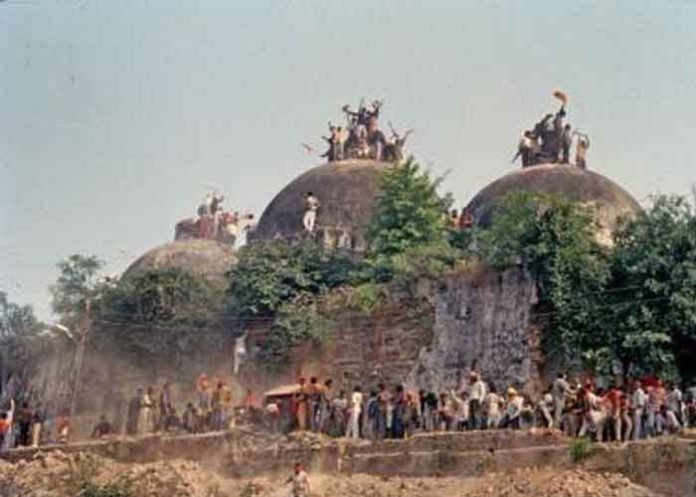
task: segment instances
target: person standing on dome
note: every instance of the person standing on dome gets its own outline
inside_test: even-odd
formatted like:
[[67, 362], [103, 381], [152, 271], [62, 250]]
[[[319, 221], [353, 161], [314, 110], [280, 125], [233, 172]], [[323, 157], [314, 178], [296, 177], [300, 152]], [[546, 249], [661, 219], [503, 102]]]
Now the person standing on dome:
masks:
[[303, 225], [305, 229], [308, 233], [313, 233], [316, 221], [317, 212], [320, 206], [320, 203], [316, 196], [311, 192], [307, 192], [305, 195], [304, 204], [305, 210], [303, 218]]
[[329, 137], [323, 136], [321, 138], [327, 142], [329, 147], [327, 151], [320, 156], [326, 158], [330, 162], [338, 160], [339, 155], [338, 151], [339, 133], [339, 128], [335, 126], [330, 122], [328, 122], [330, 135]]
[[578, 137], [576, 145], [575, 165], [583, 169], [587, 169], [587, 164], [586, 159], [587, 151], [590, 147], [590, 143], [589, 136], [586, 134], [580, 133], [576, 131], [572, 134]]
[[570, 150], [572, 143], [572, 137], [571, 126], [570, 124], [566, 124], [563, 129], [561, 136], [561, 164], [569, 164], [570, 154]]
[[512, 161], [514, 163], [520, 157], [522, 161], [522, 167], [525, 168], [534, 164], [539, 147], [538, 141], [534, 132], [530, 130], [526, 130], [520, 139], [517, 152]]

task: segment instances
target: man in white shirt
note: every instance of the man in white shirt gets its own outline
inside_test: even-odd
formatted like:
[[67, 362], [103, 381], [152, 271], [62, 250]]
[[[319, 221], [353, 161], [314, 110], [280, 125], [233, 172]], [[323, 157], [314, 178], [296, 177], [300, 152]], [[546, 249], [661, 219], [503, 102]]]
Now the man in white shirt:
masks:
[[498, 428], [501, 418], [501, 407], [503, 403], [503, 399], [497, 393], [493, 384], [483, 400], [483, 410], [485, 414], [485, 428], [489, 429]]
[[471, 372], [469, 380], [468, 396], [469, 412], [469, 429], [478, 429], [482, 428], [482, 411], [481, 407], [484, 399], [487, 393], [487, 388], [485, 383], [477, 372]]
[[313, 234], [316, 220], [317, 212], [320, 206], [319, 200], [317, 198], [312, 192], [307, 192], [305, 196], [304, 202], [305, 206], [305, 212], [303, 218], [303, 225], [306, 231]]
[[666, 419], [668, 427], [671, 431], [677, 431], [682, 427], [679, 419], [683, 419], [682, 415], [683, 399], [682, 392], [675, 383], [669, 390], [666, 396]]
[[553, 400], [553, 426], [558, 429], [562, 429], [562, 422], [563, 412], [565, 408], [566, 399], [572, 392], [565, 373], [559, 373], [551, 388], [551, 393]]
[[520, 416], [524, 403], [524, 398], [516, 392], [518, 391], [511, 387], [507, 391], [507, 402], [504, 416], [500, 426], [504, 428], [520, 429]]
[[643, 425], [642, 419], [645, 407], [648, 399], [646, 394], [642, 388], [640, 381], [635, 381], [633, 392], [631, 398], [631, 405], [633, 409], [633, 423], [634, 427], [633, 434], [633, 439], [638, 440], [642, 437]]
[[355, 439], [360, 438], [360, 425], [359, 423], [362, 410], [363, 401], [363, 397], [360, 386], [356, 386], [351, 396], [350, 405], [350, 417], [346, 432], [346, 437], [351, 437]]

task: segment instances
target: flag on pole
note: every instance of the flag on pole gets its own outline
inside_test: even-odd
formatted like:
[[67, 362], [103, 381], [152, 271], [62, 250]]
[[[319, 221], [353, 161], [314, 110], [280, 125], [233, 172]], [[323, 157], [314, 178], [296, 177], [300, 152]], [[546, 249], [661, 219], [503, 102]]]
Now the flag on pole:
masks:
[[553, 96], [559, 100], [560, 100], [563, 105], [566, 105], [568, 101], [568, 97], [563, 91], [557, 90], [553, 92]]

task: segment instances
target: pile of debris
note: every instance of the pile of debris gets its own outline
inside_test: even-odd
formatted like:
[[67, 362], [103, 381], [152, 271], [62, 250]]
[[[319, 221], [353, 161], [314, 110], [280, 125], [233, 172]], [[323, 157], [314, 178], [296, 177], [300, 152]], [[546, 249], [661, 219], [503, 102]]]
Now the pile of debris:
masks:
[[522, 497], [526, 496], [567, 497], [575, 496], [590, 497], [654, 497], [658, 495], [650, 490], [635, 484], [625, 477], [619, 474], [607, 473], [592, 473], [580, 470], [573, 470], [555, 471], [550, 469], [536, 470], [515, 470], [508, 474], [486, 476], [480, 484], [477, 492], [470, 495], [498, 497]]
[[[579, 470], [545, 470], [522, 470], [517, 472], [492, 474], [482, 477], [467, 478], [449, 477], [406, 478], [398, 477], [390, 478], [361, 474], [346, 476], [310, 475], [312, 497], [498, 497], [660, 497], [656, 493], [634, 484], [621, 475], [592, 473]], [[236, 481], [234, 485], [228, 487], [229, 495], [236, 497], [275, 497], [288, 495], [289, 488], [283, 485], [283, 479], [264, 477], [244, 482]]]
[[145, 464], [123, 464], [88, 453], [67, 454], [57, 451], [47, 453], [39, 453], [30, 461], [22, 461], [12, 464], [0, 461], [0, 497], [71, 497], [86, 495], [110, 495], [128, 497], [215, 497], [220, 495], [220, 479], [196, 463], [178, 460]]
[[[87, 453], [67, 454], [57, 451], [37, 454], [33, 460], [10, 463], [0, 461], [0, 497], [64, 497], [87, 496], [150, 497], [276, 497], [289, 495], [288, 479], [291, 464], [288, 462], [288, 473], [264, 476], [253, 480], [224, 478], [214, 471], [197, 463], [175, 460], [144, 464], [125, 464]], [[346, 475], [310, 473], [312, 497], [440, 497], [446, 496], [469, 497], [576, 497], [659, 497], [654, 492], [634, 484], [626, 478], [617, 474], [593, 473], [580, 470], [529, 469], [506, 473], [497, 473], [474, 478], [450, 477], [407, 478], [360, 474]], [[294, 442], [305, 444], [307, 440], [301, 439]]]

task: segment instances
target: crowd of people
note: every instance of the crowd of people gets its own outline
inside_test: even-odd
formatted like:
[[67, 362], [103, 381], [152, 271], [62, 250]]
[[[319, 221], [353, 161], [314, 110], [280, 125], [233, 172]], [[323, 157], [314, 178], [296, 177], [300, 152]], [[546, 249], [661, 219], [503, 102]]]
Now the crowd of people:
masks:
[[[559, 430], [571, 437], [591, 437], [598, 441], [629, 441], [678, 432], [683, 428], [696, 425], [696, 385], [682, 392], [676, 383], [663, 383], [660, 379], [648, 377], [633, 381], [625, 387], [617, 384], [602, 388], [589, 381], [582, 383], [560, 374], [538, 399], [510, 387], [500, 393], [475, 371], [470, 371], [457, 388], [444, 391], [410, 391], [400, 385], [390, 388], [381, 383], [368, 391], [357, 385], [349, 392], [335, 389], [331, 379], [320, 382], [316, 377], [300, 379], [296, 386], [278, 395], [269, 394], [259, 399], [251, 389], [234, 405], [231, 389], [225, 381], [202, 374], [195, 380], [195, 397], [180, 411], [174, 402], [171, 382], [165, 382], [161, 388], [138, 388], [128, 403], [124, 431], [102, 415], [91, 431], [92, 438], [101, 438], [122, 433], [133, 436], [165, 432], [197, 433], [226, 430], [238, 423], [261, 425], [272, 431], [286, 433], [296, 430], [306, 430], [331, 436], [369, 439], [402, 438], [421, 432], [479, 430], [506, 428], [518, 430], [539, 427]], [[0, 411], [0, 450], [68, 442], [71, 428], [69, 413], [66, 409], [55, 413], [50, 406], [44, 408], [39, 404], [33, 408], [24, 400], [17, 405], [13, 399], [4, 411]]]
[[691, 387], [685, 396], [676, 384], [663, 384], [660, 379], [648, 378], [634, 381], [627, 387], [616, 385], [606, 388], [596, 387], [593, 382], [571, 382], [561, 373], [547, 391], [537, 400], [511, 387], [500, 393], [482, 379], [479, 373], [471, 371], [459, 388], [440, 392], [408, 391], [400, 384], [391, 389], [380, 383], [374, 390], [364, 392], [362, 386], [355, 386], [352, 392], [335, 391], [331, 379], [322, 383], [316, 378], [300, 379], [294, 395], [266, 399], [265, 415], [269, 428], [280, 431], [309, 430], [337, 437], [342, 436], [367, 439], [402, 438], [418, 432], [447, 431], [506, 428], [521, 429], [540, 427], [560, 430], [570, 437], [591, 436], [598, 441], [611, 440], [621, 441], [634, 440], [676, 432], [696, 422], [696, 387]]
[[590, 146], [589, 135], [572, 129], [571, 125], [564, 122], [566, 115], [565, 109], [568, 99], [565, 93], [557, 91], [552, 95], [561, 101], [562, 105], [556, 113], [548, 113], [530, 129], [525, 131], [519, 141], [517, 151], [512, 161], [514, 162], [520, 157], [523, 168], [543, 163], [553, 163], [570, 164], [571, 147], [575, 144], [575, 166], [585, 169], [587, 165], [587, 152]]
[[51, 404], [43, 405], [41, 403], [33, 404], [31, 400], [21, 396], [16, 400], [10, 398], [4, 410], [0, 411], [0, 452], [16, 447], [37, 447], [46, 443], [63, 443], [67, 441], [70, 428], [69, 410], [65, 409], [56, 410]]
[[214, 240], [234, 246], [239, 246], [241, 237], [253, 229], [255, 221], [253, 214], [227, 210], [223, 209], [224, 196], [215, 192], [206, 196], [205, 202], [198, 207], [195, 218], [190, 218], [177, 222], [175, 229], [175, 240], [188, 239], [205, 239]]
[[403, 157], [403, 151], [406, 141], [412, 130], [408, 130], [403, 134], [398, 133], [390, 123], [391, 136], [387, 137], [379, 128], [378, 120], [383, 101], [376, 100], [371, 103], [360, 102], [357, 111], [352, 111], [349, 105], [344, 105], [341, 109], [347, 121], [345, 126], [335, 125], [329, 122], [329, 136], [322, 137], [328, 145], [328, 149], [323, 155], [329, 162], [355, 159], [369, 159], [390, 162], [399, 162]]
[[228, 428], [233, 415], [232, 402], [232, 391], [226, 381], [216, 378], [209, 378], [207, 374], [201, 373], [195, 383], [195, 400], [187, 402], [183, 410], [177, 407], [173, 395], [171, 382], [166, 382], [158, 392], [153, 386], [146, 389], [139, 388], [129, 402], [126, 417], [126, 433], [130, 435], [139, 435], [151, 433], [177, 431], [181, 430], [191, 433], [199, 433], [209, 431], [220, 431]]
[[[160, 387], [137, 388], [127, 405], [125, 416], [125, 424], [113, 421], [121, 416], [118, 412], [110, 419], [106, 414], [102, 414], [89, 433], [92, 438], [98, 439], [124, 433], [133, 436], [165, 432], [182, 432], [197, 433], [227, 429], [234, 418], [235, 411], [232, 402], [232, 392], [226, 381], [216, 378], [209, 378], [204, 372], [195, 381], [195, 400], [188, 402], [183, 410], [178, 409], [175, 401], [171, 382], [167, 381]], [[51, 404], [44, 406], [30, 398], [17, 401], [10, 399], [5, 410], [0, 411], [0, 451], [18, 447], [34, 447], [54, 443], [67, 443], [72, 433], [69, 409], [55, 410]]]

